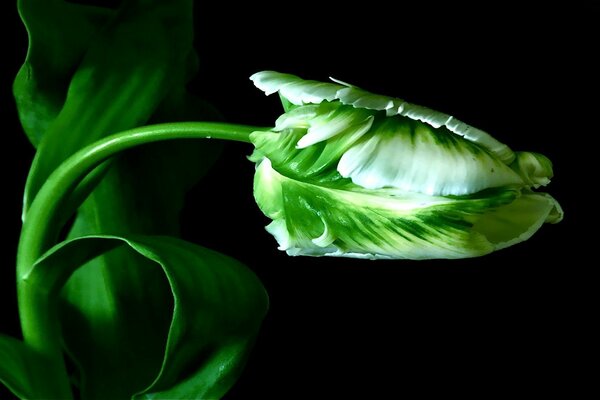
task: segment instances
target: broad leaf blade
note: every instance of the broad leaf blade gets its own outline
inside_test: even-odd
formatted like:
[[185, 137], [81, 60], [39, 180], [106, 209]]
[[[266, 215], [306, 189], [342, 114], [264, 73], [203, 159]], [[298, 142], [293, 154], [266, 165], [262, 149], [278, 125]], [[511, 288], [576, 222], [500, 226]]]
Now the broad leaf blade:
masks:
[[[61, 1], [23, 0], [19, 2], [19, 11], [29, 33], [30, 45], [27, 58], [15, 81], [14, 92], [24, 129], [36, 147], [42, 141], [26, 188], [24, 214], [39, 186], [58, 164], [82, 146], [100, 137], [148, 122], [154, 123], [181, 120], [213, 120], [217, 113], [206, 103], [186, 92], [185, 85], [197, 70], [197, 58], [192, 47], [192, 2], [188, 0], [175, 0], [168, 3], [157, 1], [139, 3], [129, 0], [124, 2], [119, 10], [110, 10]], [[177, 199], [202, 176], [218, 155], [220, 146], [216, 143], [170, 143], [138, 160], [136, 166], [140, 174], [133, 181], [154, 179], [158, 172], [173, 182], [162, 197], [169, 198], [171, 192], [175, 199], [157, 203], [156, 209], [171, 209], [178, 213]], [[68, 219], [73, 211], [98, 183], [92, 179], [79, 188], [76, 198], [70, 199], [63, 219]], [[140, 199], [157, 197], [156, 193], [139, 193]], [[105, 198], [98, 202], [110, 208]], [[176, 226], [176, 217], [169, 223]]]
[[[156, 270], [152, 262], [132, 252], [119, 249], [97, 258], [76, 272], [63, 293], [65, 323], [80, 327], [68, 330], [74, 334], [65, 337], [70, 352], [88, 360], [101, 371], [110, 371], [111, 377], [102, 374], [88, 378], [88, 386], [94, 386], [93, 392], [118, 388], [128, 393], [141, 390], [158, 372], [162, 359], [162, 351], [169, 324], [171, 309], [169, 289], [162, 273]], [[171, 142], [151, 145], [128, 152], [125, 156], [115, 160], [111, 169], [80, 209], [70, 237], [101, 233], [118, 233], [179, 234], [179, 216], [185, 193], [199, 178], [218, 153], [197, 142]], [[97, 350], [87, 345], [86, 341], [97, 343], [103, 350], [101, 359], [96, 359]], [[96, 314], [110, 316], [98, 323]], [[121, 382], [118, 386], [108, 385], [109, 380]], [[112, 392], [97, 398], [114, 397], [116, 393]]]
[[[251, 271], [238, 262], [219, 253], [173, 238], [152, 238], [146, 237], [131, 245], [140, 253], [162, 265], [169, 279], [175, 302], [175, 308], [164, 361], [159, 378], [144, 393], [150, 398], [164, 398], [178, 393], [185, 398], [217, 398], [222, 396], [234, 382], [240, 372], [268, 306], [268, 299], [262, 284]], [[197, 265], [192, 270], [188, 265]], [[188, 378], [189, 371], [193, 371]]]
[[73, 4], [63, 0], [18, 0], [18, 9], [29, 36], [29, 47], [26, 59], [15, 80], [13, 89], [21, 123], [31, 143], [37, 147], [43, 136], [62, 108], [72, 76], [98, 31], [115, 15], [112, 10], [78, 4]]
[[[138, 2], [126, 0], [118, 11], [109, 11], [57, 1], [47, 2], [31, 0], [21, 2], [21, 13], [31, 33], [30, 55], [15, 83], [15, 96], [20, 105], [21, 119], [34, 145], [40, 142], [32, 179], [29, 183], [26, 203], [30, 201], [39, 185], [58, 163], [87, 143], [118, 130], [130, 128], [143, 123], [182, 120], [215, 119], [215, 113], [207, 104], [186, 92], [185, 85], [198, 67], [192, 44], [191, 0]], [[170, 317], [169, 288], [161, 272], [156, 270], [152, 262], [130, 251], [116, 250], [93, 260], [77, 272], [64, 291], [64, 320], [80, 327], [65, 338], [68, 349], [80, 359], [91, 359], [101, 353], [101, 359], [89, 362], [111, 374], [115, 385], [107, 385], [105, 378], [87, 384], [107, 391], [105, 398], [142, 389], [160, 369], [163, 353], [147, 351], [165, 342]], [[216, 143], [174, 142], [135, 149], [96, 175], [101, 181], [90, 179], [69, 199], [63, 220], [97, 187], [81, 207], [69, 236], [104, 233], [178, 234], [179, 214], [185, 192], [198, 181], [217, 156], [220, 146]], [[99, 12], [106, 18], [92, 18], [92, 24], [84, 29], [75, 24], [59, 23], [63, 12], [76, 19], [82, 15], [67, 14], [66, 8], [87, 13]], [[54, 56], [70, 52], [56, 68], [45, 68], [52, 65]], [[85, 341], [98, 343], [103, 352], [89, 346]], [[135, 329], [120, 324], [135, 321]], [[54, 32], [49, 38], [43, 38], [43, 32]], [[75, 37], [86, 40], [72, 44]], [[51, 53], [43, 49], [57, 47]], [[98, 315], [106, 317], [98, 323]], [[40, 123], [33, 128], [27, 124]], [[56, 43], [47, 43], [56, 37]]]
[[42, 361], [35, 356], [22, 342], [14, 338], [0, 334], [0, 382], [13, 392], [17, 397], [29, 399], [39, 397], [36, 392], [36, 377], [43, 368]]
[[123, 248], [118, 248], [91, 261], [76, 271], [66, 285], [62, 293], [61, 322], [63, 326], [63, 335], [67, 351], [79, 366], [81, 374], [77, 379], [83, 399], [126, 398], [148, 386], [155, 378], [160, 369], [172, 313], [173, 300], [164, 274], [150, 261], [136, 253]]
[[70, 82], [65, 103], [41, 139], [25, 190], [25, 208], [29, 205], [43, 183], [54, 169], [71, 154], [106, 135], [146, 123], [179, 75], [183, 73], [182, 67], [190, 50], [191, 42], [191, 22], [185, 21], [190, 18], [188, 6], [172, 10], [179, 19], [179, 28], [171, 31], [164, 25], [173, 23], [165, 20], [171, 16], [156, 7], [142, 8], [122, 7], [118, 14], [95, 36]]
[[[91, 259], [116, 242], [126, 244], [129, 249], [153, 263], [153, 267], [164, 275], [169, 286], [173, 300], [172, 316], [165, 345], [160, 346], [163, 356], [160, 372], [140, 390], [136, 398], [170, 398], [175, 395], [181, 398], [217, 398], [223, 395], [235, 381], [240, 372], [268, 306], [267, 295], [261, 283], [249, 269], [235, 260], [210, 250], [173, 238], [166, 237], [134, 236], [128, 238], [112, 236], [97, 236], [77, 239], [62, 243], [49, 251], [34, 267], [32, 275], [44, 276], [44, 281], [48, 281], [48, 274], [57, 274], [56, 285], [60, 285], [83, 261]], [[83, 336], [80, 341], [95, 349], [94, 357], [84, 359], [75, 358], [76, 363], [83, 369], [82, 398], [122, 398], [135, 392], [126, 393], [117, 389], [98, 388], [102, 393], [88, 390], [87, 386], [92, 376], [97, 382], [113, 374], [94, 363], [103, 358], [105, 349], [90, 343]], [[136, 372], [129, 366], [114, 365], [125, 378]], [[77, 326], [71, 323], [63, 328], [73, 330], [73, 336], [77, 336]], [[98, 323], [102, 324], [103, 315], [97, 315]], [[139, 363], [141, 368], [146, 360], [140, 357]], [[116, 385], [111, 381], [105, 381], [104, 385]], [[138, 340], [145, 340], [141, 332]], [[137, 323], [129, 320], [129, 326]]]
[[224, 344], [215, 350], [200, 363], [197, 368], [192, 370], [191, 374], [185, 378], [169, 388], [154, 392], [142, 394], [135, 396], [135, 400], [182, 399], [186, 399], [190, 398], [199, 399], [216, 399], [221, 398], [234, 383], [242, 368], [247, 354], [250, 350], [252, 346], [252, 340], [246, 340], [239, 338], [229, 344]]

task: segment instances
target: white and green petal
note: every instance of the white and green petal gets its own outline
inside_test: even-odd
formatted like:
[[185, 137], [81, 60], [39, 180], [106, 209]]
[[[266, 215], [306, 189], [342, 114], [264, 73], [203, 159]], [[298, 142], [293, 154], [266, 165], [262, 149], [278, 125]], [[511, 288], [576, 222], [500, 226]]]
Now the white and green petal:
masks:
[[515, 188], [493, 189], [474, 195], [453, 198], [392, 190], [369, 191], [356, 186], [327, 187], [288, 178], [274, 170], [268, 159], [263, 159], [258, 166], [255, 178], [255, 192], [258, 205], [274, 221], [266, 228], [276, 238], [280, 249], [291, 255], [330, 256], [377, 259], [382, 258], [404, 259], [461, 258], [480, 256], [528, 239], [545, 222], [560, 210], [555, 200], [546, 195], [531, 193], [522, 194]]
[[500, 142], [484, 131], [469, 125], [447, 114], [407, 102], [401, 99], [371, 93], [344, 82], [331, 78], [335, 83], [326, 83], [310, 80], [303, 80], [297, 76], [271, 71], [261, 71], [249, 77], [257, 87], [268, 95], [278, 92], [294, 105], [319, 104], [325, 101], [333, 101], [337, 100], [344, 104], [359, 108], [369, 109], [377, 111], [385, 111], [388, 116], [399, 115], [425, 123], [435, 128], [445, 127], [451, 132], [483, 147], [497, 155], [503, 162], [508, 163], [513, 162], [514, 154], [508, 146]]
[[266, 228], [277, 240], [281, 249], [292, 255], [328, 255], [367, 258], [458, 258], [478, 256], [526, 240], [546, 222], [553, 223], [562, 220], [562, 209], [551, 196], [532, 190], [548, 184], [552, 175], [552, 164], [547, 158], [537, 153], [515, 152], [485, 132], [445, 114], [395, 98], [373, 94], [337, 80], [332, 83], [305, 81], [292, 75], [266, 71], [251, 76], [255, 85], [269, 94], [279, 92], [286, 111], [271, 130], [254, 132], [250, 138], [256, 149], [251, 159], [258, 163], [254, 189], [257, 202], [264, 213], [274, 221]]
[[273, 71], [263, 71], [253, 75], [249, 78], [254, 82], [255, 86], [262, 90], [268, 95], [278, 92], [294, 105], [313, 104], [318, 104], [324, 101], [331, 101], [335, 99], [336, 94], [340, 85], [302, 79], [290, 74], [286, 74]]
[[388, 117], [382, 121], [360, 142], [344, 153], [338, 165], [338, 170], [341, 176], [350, 178], [354, 183], [368, 189], [377, 189], [387, 187], [433, 195], [461, 195], [473, 193], [489, 188], [511, 185], [521, 185], [523, 181], [519, 175], [499, 159], [480, 147], [453, 134], [441, 129], [436, 130], [428, 125], [394, 117]]
[[519, 174], [526, 185], [536, 188], [548, 185], [553, 175], [552, 162], [546, 157], [541, 154], [532, 152], [516, 152], [514, 160], [510, 167]]
[[373, 117], [368, 110], [358, 110], [336, 103], [325, 103], [320, 105], [311, 105], [301, 106], [290, 111], [282, 116], [277, 120], [276, 127], [271, 131], [258, 131], [253, 133], [250, 138], [260, 156], [269, 158], [279, 171], [288, 176], [294, 176], [300, 179], [327, 181], [344, 179], [337, 170], [338, 163], [343, 154], [355, 144], [370, 129], [373, 122]]
[[484, 148], [450, 132], [444, 128], [434, 128], [426, 124], [399, 116], [378, 115], [367, 109], [358, 109], [336, 102], [325, 102], [318, 105], [311, 104], [297, 107], [281, 116], [272, 131], [254, 133], [251, 139], [258, 150], [272, 161], [276, 168], [282, 172], [293, 169], [293, 173], [308, 177], [324, 171], [351, 180], [356, 184], [369, 189], [389, 187], [432, 195], [461, 195], [474, 193], [487, 188], [523, 184], [523, 176]]

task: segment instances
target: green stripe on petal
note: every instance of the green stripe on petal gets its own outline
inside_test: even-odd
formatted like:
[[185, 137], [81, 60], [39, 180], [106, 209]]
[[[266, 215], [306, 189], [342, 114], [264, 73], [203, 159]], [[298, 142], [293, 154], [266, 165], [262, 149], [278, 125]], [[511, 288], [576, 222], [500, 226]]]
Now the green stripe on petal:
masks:
[[312, 145], [329, 139], [339, 134], [357, 134], [356, 140], [369, 130], [373, 122], [373, 116], [369, 115], [367, 116], [354, 112], [343, 112], [332, 114], [328, 119], [316, 119], [314, 123], [309, 126], [306, 133], [298, 142], [296, 146], [299, 150]]
[[497, 158], [482, 148], [449, 132], [445, 128], [435, 129], [422, 123], [396, 116], [386, 118], [378, 124], [357, 144], [344, 153], [338, 165], [338, 170], [343, 177], [351, 178], [354, 183], [369, 189], [388, 187], [434, 195], [460, 195], [472, 193], [488, 188], [509, 185], [522, 185], [523, 181], [518, 174]]
[[[330, 256], [341, 256], [359, 258], [427, 259], [434, 258], [459, 258], [479, 256], [514, 244], [527, 239], [541, 226], [556, 209], [556, 202], [548, 196], [531, 193], [520, 195], [519, 190], [512, 188], [491, 189], [473, 195], [448, 197], [430, 196], [393, 190], [370, 191], [357, 187], [325, 187], [291, 179], [280, 174], [272, 168], [269, 159], [264, 159], [257, 168], [255, 192], [259, 206], [268, 216], [278, 215], [267, 229], [277, 239], [280, 249], [291, 255]], [[262, 191], [267, 183], [270, 187], [270, 197], [256, 191]], [[272, 212], [279, 207], [281, 212]]]
[[371, 189], [390, 187], [433, 195], [462, 195], [476, 192], [487, 188], [508, 185], [523, 185], [523, 181], [519, 174], [485, 149], [450, 132], [446, 128], [433, 129], [429, 125], [400, 116], [387, 117], [383, 114], [364, 109], [358, 109], [336, 102], [299, 106], [279, 117], [273, 131], [254, 133], [251, 138], [257, 150], [271, 160], [276, 170], [295, 179], [326, 182], [343, 178], [351, 179], [355, 184]]
[[274, 131], [258, 131], [251, 134], [250, 139], [261, 156], [269, 158], [276, 170], [285, 175], [300, 180], [319, 182], [323, 184], [344, 180], [337, 171], [337, 164], [344, 153], [365, 134], [370, 130], [373, 118], [369, 111], [363, 110], [358, 110], [336, 103], [325, 103], [317, 106], [313, 105], [301, 106], [285, 114], [278, 119]]
[[516, 153], [486, 133], [445, 114], [395, 98], [373, 94], [340, 81], [334, 84], [305, 81], [292, 75], [268, 71], [253, 75], [253, 82], [268, 94], [280, 92], [286, 112], [277, 121], [274, 130], [253, 132], [250, 138], [256, 149], [250, 160], [258, 162], [254, 187], [255, 198], [262, 211], [274, 221], [266, 228], [278, 241], [280, 249], [291, 255], [331, 256], [410, 259], [459, 258], [479, 256], [526, 240], [545, 223], [558, 223], [564, 215], [560, 206], [550, 195], [534, 193], [532, 189], [549, 183], [552, 173], [552, 164], [547, 158], [537, 153], [521, 152]]
[[495, 154], [499, 159], [508, 164], [514, 160], [514, 154], [508, 146], [500, 142], [487, 133], [469, 125], [447, 114], [407, 102], [401, 99], [382, 95], [374, 94], [347, 83], [331, 78], [336, 83], [334, 84], [302, 79], [294, 75], [281, 73], [273, 71], [263, 71], [255, 74], [250, 77], [254, 84], [267, 95], [277, 92], [294, 105], [316, 104], [338, 100], [343, 104], [352, 106], [356, 108], [380, 111], [385, 111], [387, 116], [401, 115], [413, 120], [420, 121], [436, 128], [445, 127], [451, 132], [483, 147]]
[[453, 117], [451, 117], [444, 125], [452, 132], [470, 141], [478, 144], [486, 148], [500, 158], [503, 162], [508, 163], [512, 162], [514, 158], [514, 153], [508, 146], [500, 142], [484, 131], [469, 125]]

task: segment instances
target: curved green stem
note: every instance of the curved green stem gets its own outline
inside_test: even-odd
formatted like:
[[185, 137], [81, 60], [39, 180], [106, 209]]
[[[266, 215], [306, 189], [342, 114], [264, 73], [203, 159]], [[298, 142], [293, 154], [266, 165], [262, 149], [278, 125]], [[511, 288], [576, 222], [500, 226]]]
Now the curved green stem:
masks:
[[68, 399], [72, 398], [70, 387], [62, 353], [60, 328], [57, 315], [56, 295], [49, 294], [48, 289], [34, 285], [27, 280], [28, 273], [43, 253], [51, 247], [61, 228], [60, 224], [54, 223], [57, 212], [74, 189], [93, 169], [114, 155], [130, 148], [149, 143], [167, 140], [182, 139], [210, 138], [249, 142], [249, 134], [260, 128], [232, 124], [199, 122], [185, 122], [154, 125], [127, 130], [105, 138], [82, 149], [61, 164], [51, 175], [39, 191], [24, 219], [17, 255], [17, 286], [19, 302], [19, 309], [23, 338], [27, 345], [48, 361], [48, 381], [40, 384], [45, 384], [49, 396]]

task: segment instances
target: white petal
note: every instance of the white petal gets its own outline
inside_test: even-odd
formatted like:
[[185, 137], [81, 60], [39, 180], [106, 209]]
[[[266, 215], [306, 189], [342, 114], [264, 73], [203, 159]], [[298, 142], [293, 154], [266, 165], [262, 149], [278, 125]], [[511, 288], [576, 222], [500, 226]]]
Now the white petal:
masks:
[[383, 96], [370, 93], [354, 87], [346, 87], [337, 91], [336, 96], [343, 104], [351, 105], [357, 108], [361, 108], [382, 111], [394, 108], [394, 103], [393, 99], [386, 96]]
[[505, 164], [476, 146], [442, 131], [434, 131], [426, 125], [416, 124], [389, 119], [370, 133], [368, 138], [350, 148], [342, 157], [338, 165], [338, 172], [344, 177], [351, 178], [354, 183], [368, 189], [375, 189], [388, 187], [434, 195], [461, 195], [473, 193], [487, 188], [515, 184], [523, 184], [521, 178]]
[[496, 154], [501, 160], [507, 164], [511, 163], [515, 158], [513, 151], [506, 145], [500, 142], [484, 131], [469, 125], [457, 119], [452, 117], [445, 125], [450, 131], [484, 147]]
[[358, 108], [364, 108], [376, 110], [386, 110], [386, 115], [391, 116], [397, 114], [426, 123], [435, 128], [444, 126], [452, 132], [484, 147], [496, 154], [504, 163], [508, 164], [512, 162], [514, 158], [514, 154], [509, 147], [495, 139], [487, 133], [479, 129], [473, 127], [447, 114], [443, 113], [421, 106], [405, 102], [404, 100], [380, 95], [375, 95], [355, 87], [351, 86], [342, 89], [337, 92], [336, 97], [344, 104], [352, 105]]
[[340, 113], [330, 118], [324, 118], [320, 119], [310, 126], [306, 134], [298, 142], [296, 148], [301, 149], [326, 140], [343, 132], [348, 135], [357, 133], [361, 136], [369, 130], [374, 118], [370, 116], [361, 121], [357, 121], [355, 113]]
[[337, 99], [342, 103], [355, 107], [380, 111], [385, 111], [387, 116], [400, 114], [414, 120], [422, 121], [436, 128], [444, 126], [450, 131], [468, 140], [486, 148], [498, 156], [504, 163], [509, 164], [514, 160], [514, 154], [510, 148], [482, 130], [473, 127], [449, 115], [421, 106], [409, 103], [397, 98], [374, 94], [341, 81], [331, 78], [336, 84], [307, 80], [303, 80], [297, 76], [270, 71], [264, 71], [254, 74], [250, 78], [258, 88], [262, 90], [268, 95], [278, 91], [293, 104], [298, 105], [310, 103], [318, 104], [324, 101], [333, 101]]
[[414, 120], [418, 120], [428, 124], [435, 128], [438, 128], [442, 126], [445, 126], [452, 117], [446, 114], [432, 110], [426, 107], [411, 104], [404, 102], [401, 106], [402, 108], [398, 110], [398, 114], [402, 115]]
[[279, 91], [281, 95], [295, 105], [310, 104], [318, 104], [324, 101], [330, 101], [335, 100], [336, 92], [340, 89], [341, 85], [308, 80], [303, 80], [293, 75], [280, 73], [273, 71], [263, 71], [255, 74], [250, 77], [256, 87], [263, 91], [268, 95]]
[[275, 131], [281, 131], [285, 129], [292, 128], [308, 128], [310, 125], [310, 121], [319, 115], [319, 107], [316, 105], [310, 106], [299, 107], [287, 112], [283, 114], [276, 120], [275, 127]]
[[291, 239], [287, 228], [285, 219], [274, 219], [270, 224], [266, 226], [266, 230], [277, 240], [278, 244], [278, 249], [282, 251], [286, 251], [292, 247]]

